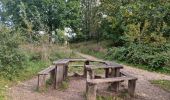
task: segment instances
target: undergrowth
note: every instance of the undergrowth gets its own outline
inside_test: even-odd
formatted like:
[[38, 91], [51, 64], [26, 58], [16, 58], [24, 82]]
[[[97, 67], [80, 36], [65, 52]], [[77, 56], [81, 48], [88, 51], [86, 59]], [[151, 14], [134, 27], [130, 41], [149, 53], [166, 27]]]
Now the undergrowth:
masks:
[[156, 86], [157, 86], [165, 90], [166, 91], [170, 92], [170, 80], [151, 80], [150, 83], [155, 85]]

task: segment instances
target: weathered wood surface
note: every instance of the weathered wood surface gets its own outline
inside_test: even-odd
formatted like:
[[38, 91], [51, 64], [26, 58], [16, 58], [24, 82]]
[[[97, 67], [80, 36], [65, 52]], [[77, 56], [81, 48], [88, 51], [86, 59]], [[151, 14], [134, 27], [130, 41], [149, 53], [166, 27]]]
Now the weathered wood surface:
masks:
[[109, 66], [110, 65], [116, 67], [122, 67], [123, 69], [123, 66], [115, 62], [105, 61], [105, 64]]
[[53, 65], [45, 69], [38, 73], [38, 82], [37, 89], [40, 91], [45, 89], [46, 85], [46, 77], [49, 73], [50, 74], [50, 78], [53, 80], [53, 84], [55, 82], [54, 78], [55, 80], [55, 65], [54, 67]]
[[60, 65], [64, 64], [68, 64], [70, 60], [68, 59], [61, 59], [63, 60], [54, 61], [53, 64], [55, 65], [57, 65], [62, 64]]
[[131, 75], [124, 71], [120, 71], [121, 75], [124, 76], [130, 77], [137, 80], [137, 78]]
[[89, 100], [96, 100], [96, 97], [97, 85], [88, 83], [86, 83], [87, 87], [86, 85], [86, 99]]
[[83, 76], [86, 77], [87, 77], [87, 72], [86, 65], [89, 65], [91, 63], [89, 61], [85, 61], [84, 64], [84, 69]]
[[60, 83], [61, 84], [63, 80], [64, 80], [66, 76], [64, 76], [65, 72], [65, 65], [60, 64], [56, 66], [56, 69], [55, 74], [56, 72], [55, 76], [56, 80], [55, 78], [56, 83], [55, 81], [56, 87], [55, 85], [56, 89]]
[[46, 75], [38, 75], [38, 83], [37, 90], [40, 91], [45, 90], [46, 84]]
[[131, 94], [129, 95], [133, 97], [135, 94], [136, 82], [136, 80], [129, 80], [128, 83], [128, 93]]
[[124, 67], [122, 66], [107, 65], [86, 65], [86, 69], [88, 70], [99, 69], [103, 69], [114, 68], [118, 68], [122, 69]]
[[48, 73], [56, 68], [54, 67], [56, 66], [52, 65], [51, 66], [43, 70], [38, 73], [40, 75], [42, 75], [47, 74], [45, 75], [50, 74]]
[[120, 82], [126, 80], [134, 80], [134, 78], [124, 76], [122, 77], [109, 78], [99, 79], [89, 79], [86, 81], [92, 84], [96, 84], [105, 83], [117, 82]]
[[116, 83], [123, 82], [121, 81], [128, 80], [128, 94], [129, 92], [130, 96], [134, 96], [135, 92], [136, 82], [137, 79], [135, 78], [134, 80], [134, 77], [128, 77], [124, 76], [122, 77], [109, 78], [101, 79], [87, 79], [86, 84], [86, 91], [87, 95], [86, 96], [87, 100], [96, 100], [96, 96], [97, 84], [104, 83], [111, 83], [111, 89], [115, 91], [116, 92], [118, 92], [119, 88], [119, 84], [114, 84]]

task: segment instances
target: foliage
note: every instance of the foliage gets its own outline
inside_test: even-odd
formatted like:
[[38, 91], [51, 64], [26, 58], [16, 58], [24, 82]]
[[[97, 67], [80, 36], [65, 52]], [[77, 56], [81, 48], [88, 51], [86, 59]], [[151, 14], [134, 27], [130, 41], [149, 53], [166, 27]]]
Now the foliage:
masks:
[[1, 30], [0, 35], [0, 48], [1, 46], [0, 51], [0, 68], [1, 72], [0, 74], [6, 77], [11, 79], [13, 75], [18, 73], [18, 71], [23, 69], [23, 63], [26, 59], [26, 57], [19, 48], [20, 36], [19, 34], [14, 32], [14, 31], [9, 29], [5, 27], [1, 27], [0, 32]]
[[27, 33], [31, 41], [33, 41], [33, 36], [35, 35], [34, 33], [38, 31], [44, 31], [49, 34], [49, 41], [53, 40], [52, 39], [52, 32], [53, 32], [57, 29], [65, 30], [64, 29], [65, 27], [69, 27], [73, 29], [76, 33], [77, 32], [81, 29], [79, 28], [80, 18], [80, 1], [78, 0], [66, 0], [68, 1], [62, 0], [39, 0], [41, 1], [33, 0], [30, 1], [26, 0], [8, 0], [4, 1], [1, 1], [1, 2], [3, 9], [0, 9], [1, 17], [1, 22], [3, 22], [5, 24], [9, 24], [10, 21], [10, 26], [21, 29]]
[[157, 46], [146, 44], [132, 44], [126, 47], [122, 47], [110, 49], [107, 55], [108, 57], [108, 59], [116, 59], [122, 61], [124, 61], [135, 64], [139, 64], [148, 66], [151, 69], [158, 69], [162, 67], [168, 66], [168, 64], [170, 60], [169, 56], [167, 52], [170, 49], [165, 47], [167, 46], [160, 45], [162, 46]]
[[60, 84], [59, 88], [62, 92], [63, 91], [67, 89], [68, 89], [69, 85], [68, 81], [64, 81]]
[[65, 44], [63, 43], [68, 40], [66, 34], [65, 36], [64, 31], [60, 30], [57, 30], [56, 33], [58, 33], [54, 36], [55, 38], [55, 43]]
[[151, 82], [150, 80], [151, 84], [153, 84], [165, 90], [170, 92], [170, 80], [151, 80]]

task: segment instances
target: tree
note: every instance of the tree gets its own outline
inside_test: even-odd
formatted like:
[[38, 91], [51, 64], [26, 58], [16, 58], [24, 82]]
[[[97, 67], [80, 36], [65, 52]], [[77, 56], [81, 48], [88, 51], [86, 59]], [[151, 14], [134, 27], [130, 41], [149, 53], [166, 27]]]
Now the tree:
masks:
[[97, 36], [97, 32], [99, 23], [99, 19], [97, 18], [99, 18], [99, 14], [100, 14], [98, 11], [99, 4], [99, 0], [82, 0], [81, 5], [82, 3], [81, 9], [82, 7], [82, 24], [83, 22], [82, 28], [82, 32], [86, 35], [90, 37], [90, 38], [95, 37]]
[[66, 5], [64, 0], [26, 0], [7, 0], [2, 2], [5, 8], [4, 7], [6, 15], [6, 16], [10, 18], [9, 20], [13, 25], [16, 28], [22, 28], [29, 32], [30, 33], [32, 33], [32, 29], [33, 31], [37, 31], [41, 30], [46, 31], [49, 35], [49, 42], [51, 42], [52, 35], [52, 31], [54, 31], [57, 29], [63, 29], [65, 25], [65, 19], [64, 21], [65, 15], [65, 13]]

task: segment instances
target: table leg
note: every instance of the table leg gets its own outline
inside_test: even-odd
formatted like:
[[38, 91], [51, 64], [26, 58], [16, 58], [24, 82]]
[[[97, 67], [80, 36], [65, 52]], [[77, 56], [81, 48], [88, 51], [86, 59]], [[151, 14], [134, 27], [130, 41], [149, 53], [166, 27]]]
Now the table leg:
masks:
[[[112, 69], [111, 74], [111, 76], [114, 77], [120, 77], [120, 69], [118, 68], [112, 68], [111, 71]], [[119, 89], [120, 82], [119, 84], [119, 82], [115, 82], [111, 84], [111, 89], [117, 92]]]
[[87, 75], [87, 73], [85, 65], [89, 65], [89, 61], [86, 61], [84, 64], [84, 71], [83, 76], [86, 77]]
[[120, 69], [119, 68], [115, 68], [115, 77], [120, 77]]
[[94, 79], [95, 78], [95, 74], [94, 70], [90, 70], [92, 71], [89, 71], [90, 79]]
[[109, 76], [109, 68], [105, 69], [105, 77], [108, 78]]

